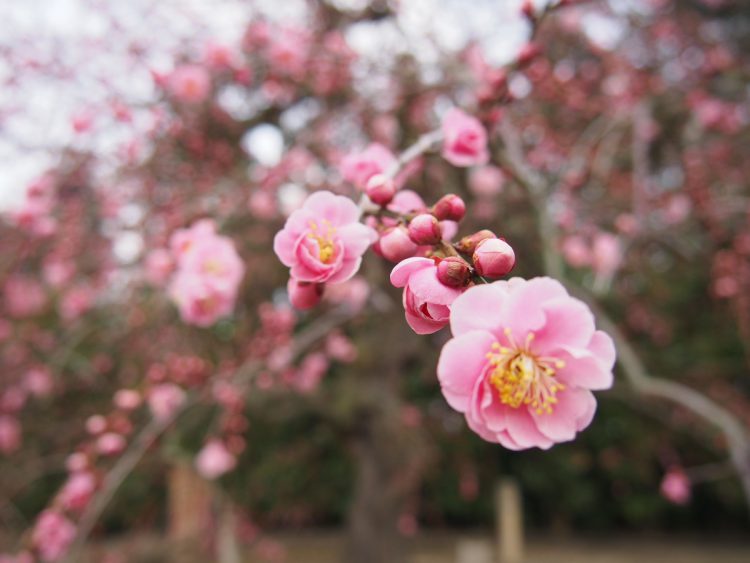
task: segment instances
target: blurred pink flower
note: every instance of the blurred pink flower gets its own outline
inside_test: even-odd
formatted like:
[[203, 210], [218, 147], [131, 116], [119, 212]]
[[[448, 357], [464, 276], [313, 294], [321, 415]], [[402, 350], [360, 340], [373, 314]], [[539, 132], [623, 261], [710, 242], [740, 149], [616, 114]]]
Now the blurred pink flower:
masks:
[[33, 395], [39, 397], [43, 397], [49, 395], [52, 391], [54, 384], [52, 377], [49, 370], [46, 366], [37, 366], [29, 369], [24, 376], [23, 381], [23, 385], [26, 390]]
[[66, 553], [70, 545], [75, 538], [76, 534], [76, 528], [74, 524], [64, 516], [55, 510], [47, 509], [40, 514], [37, 520], [31, 536], [32, 541], [37, 548], [43, 562], [52, 562], [60, 560]]
[[623, 251], [619, 237], [611, 233], [603, 232], [596, 235], [593, 242], [592, 255], [592, 267], [598, 274], [609, 277], [613, 275], [622, 263], [623, 259]]
[[202, 327], [210, 326], [219, 319], [230, 314], [234, 307], [239, 286], [244, 275], [244, 265], [229, 238], [216, 234], [213, 222], [206, 220], [195, 222], [191, 228], [178, 231], [171, 237], [170, 246], [177, 260], [177, 270], [169, 286], [169, 294], [177, 305], [184, 322]]
[[169, 251], [163, 248], [159, 248], [150, 251], [145, 258], [145, 275], [147, 280], [152, 284], [158, 286], [163, 286], [168, 280], [174, 269], [174, 261]]
[[211, 78], [209, 73], [203, 66], [192, 64], [188, 64], [177, 67], [172, 72], [167, 79], [169, 91], [180, 101], [191, 103], [198, 103], [203, 101], [208, 97], [211, 87]]
[[350, 182], [361, 190], [365, 190], [368, 182], [372, 176], [386, 172], [388, 168], [395, 164], [396, 159], [392, 152], [384, 146], [378, 143], [372, 143], [365, 150], [358, 152], [353, 152], [344, 157], [340, 165], [340, 170], [343, 177], [346, 181]]
[[500, 169], [491, 165], [487, 165], [473, 169], [470, 174], [469, 179], [469, 188], [472, 193], [479, 197], [492, 197], [502, 192], [504, 181], [504, 175]]
[[113, 432], [107, 432], [98, 437], [96, 444], [97, 450], [101, 455], [108, 456], [116, 455], [122, 452], [126, 446], [125, 438], [120, 434]]
[[93, 474], [87, 471], [75, 472], [71, 474], [59, 493], [59, 499], [62, 505], [66, 510], [77, 511], [83, 510], [87, 506], [93, 495], [96, 488], [96, 480]]
[[405, 259], [393, 268], [390, 277], [391, 283], [396, 287], [404, 287], [403, 302], [407, 323], [418, 334], [428, 334], [436, 332], [449, 323], [450, 311], [449, 307], [462, 292], [462, 288], [446, 286], [438, 280], [438, 269], [433, 259], [418, 257]]
[[562, 245], [562, 254], [565, 259], [572, 267], [579, 268], [590, 264], [591, 260], [591, 252], [587, 243], [582, 236], [574, 235], [564, 238]]
[[10, 316], [17, 318], [23, 318], [37, 315], [44, 309], [47, 303], [47, 296], [45, 291], [41, 284], [36, 280], [27, 276], [18, 274], [8, 276], [3, 287], [5, 307]]
[[615, 350], [610, 336], [595, 329], [593, 316], [585, 304], [571, 297], [560, 283], [549, 278], [515, 279], [471, 287], [452, 303], [450, 320], [453, 337], [443, 348], [438, 365], [438, 375], [445, 398], [452, 407], [465, 415], [469, 427], [485, 439], [515, 450], [537, 447], [547, 449], [555, 443], [573, 440], [576, 433], [589, 425], [596, 410], [596, 402], [590, 389], [608, 389], [612, 385]]
[[671, 468], [665, 475], [660, 486], [660, 491], [663, 497], [675, 504], [684, 505], [688, 503], [691, 497], [691, 485], [689, 479], [682, 469], [678, 468]]
[[2, 415], [0, 418], [0, 453], [7, 455], [13, 453], [20, 447], [22, 439], [21, 427], [17, 419], [14, 417], [6, 415]]
[[359, 222], [359, 211], [355, 203], [345, 197], [335, 195], [327, 190], [314, 193], [307, 198], [302, 208], [292, 213], [286, 222], [283, 230], [277, 233], [274, 239], [274, 250], [282, 263], [290, 268], [290, 274], [299, 281], [320, 283], [324, 282], [337, 283], [345, 281], [352, 277], [358, 269], [362, 260], [361, 256], [377, 238], [375, 231]]
[[151, 389], [147, 399], [149, 407], [154, 417], [160, 420], [166, 420], [172, 417], [185, 400], [185, 393], [181, 388], [174, 384], [170, 383], [165, 383], [156, 386]]
[[487, 133], [479, 120], [457, 108], [453, 108], [447, 112], [442, 121], [443, 143], [442, 155], [449, 162], [455, 166], [464, 167], [487, 164], [489, 157], [487, 146]]
[[207, 479], [212, 480], [217, 478], [232, 470], [236, 465], [236, 460], [235, 456], [231, 454], [222, 441], [215, 439], [210, 439], [204, 446], [198, 454], [195, 460], [195, 466], [198, 473]]

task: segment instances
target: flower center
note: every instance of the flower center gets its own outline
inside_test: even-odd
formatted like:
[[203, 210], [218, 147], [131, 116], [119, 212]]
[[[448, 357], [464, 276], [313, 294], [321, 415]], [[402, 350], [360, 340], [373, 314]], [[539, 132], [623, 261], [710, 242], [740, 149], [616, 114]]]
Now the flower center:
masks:
[[505, 332], [510, 346], [504, 346], [497, 342], [492, 345], [492, 351], [487, 354], [490, 368], [489, 381], [497, 391], [501, 402], [513, 408], [528, 404], [539, 414], [552, 414], [553, 407], [558, 401], [555, 395], [566, 387], [555, 377], [556, 370], [564, 367], [565, 363], [557, 358], [538, 356], [530, 351], [530, 345], [535, 336], [533, 332], [529, 332], [524, 343], [520, 346], [514, 339], [510, 329], [506, 328]]
[[322, 262], [326, 264], [330, 263], [335, 257], [335, 247], [333, 238], [336, 233], [336, 230], [329, 221], [322, 219], [323, 229], [316, 222], [312, 221], [309, 223], [310, 231], [306, 236], [310, 239], [316, 241], [318, 248], [318, 259]]

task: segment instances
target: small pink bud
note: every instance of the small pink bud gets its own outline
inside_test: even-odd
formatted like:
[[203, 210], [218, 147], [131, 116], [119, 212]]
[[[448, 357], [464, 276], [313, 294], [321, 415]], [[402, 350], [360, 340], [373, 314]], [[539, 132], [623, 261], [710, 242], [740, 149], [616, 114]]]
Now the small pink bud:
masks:
[[293, 307], [300, 310], [307, 310], [317, 305], [322, 297], [324, 290], [324, 284], [302, 282], [290, 277], [287, 288], [289, 299]]
[[423, 213], [413, 218], [410, 222], [408, 228], [408, 234], [410, 239], [417, 245], [433, 245], [438, 243], [442, 238], [442, 232], [438, 220], [432, 214]]
[[532, 0], [524, 0], [523, 5], [522, 3], [521, 11], [524, 16], [530, 20], [533, 20], [535, 17], [535, 8]]
[[503, 240], [498, 238], [490, 238], [482, 241], [477, 245], [473, 255], [474, 265], [479, 275], [491, 277], [500, 277], [505, 275], [511, 271], [515, 264], [515, 255], [512, 247]]
[[366, 193], [370, 200], [377, 205], [384, 206], [391, 202], [396, 192], [396, 187], [393, 180], [380, 174], [376, 174], [369, 179], [366, 186]]
[[471, 235], [464, 237], [456, 244], [456, 248], [461, 252], [465, 254], [473, 254], [478, 244], [486, 239], [492, 238], [496, 238], [496, 236], [491, 230], [483, 229]]
[[433, 206], [432, 211], [433, 215], [440, 221], [447, 220], [459, 222], [465, 217], [466, 207], [464, 201], [458, 196], [454, 194], [448, 194], [444, 196]]
[[518, 56], [518, 65], [523, 67], [528, 64], [534, 59], [541, 53], [541, 49], [539, 45], [535, 43], [528, 43], [523, 46]]
[[388, 260], [394, 262], [400, 262], [415, 255], [418, 249], [416, 244], [411, 240], [407, 231], [403, 226], [398, 226], [387, 229], [376, 244], [376, 248], [383, 257]]
[[442, 284], [451, 287], [464, 287], [468, 282], [471, 275], [471, 271], [469, 265], [461, 257], [451, 256], [440, 261], [437, 266], [437, 278]]

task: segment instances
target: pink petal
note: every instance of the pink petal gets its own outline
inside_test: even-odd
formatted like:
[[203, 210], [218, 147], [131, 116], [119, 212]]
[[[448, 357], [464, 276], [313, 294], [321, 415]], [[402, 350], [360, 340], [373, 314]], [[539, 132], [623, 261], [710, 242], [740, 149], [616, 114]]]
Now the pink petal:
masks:
[[438, 363], [437, 372], [443, 394], [450, 406], [460, 412], [466, 412], [469, 407], [473, 389], [482, 376], [487, 364], [486, 356], [495, 340], [494, 336], [488, 332], [478, 330], [463, 334], [448, 341], [442, 349]]
[[355, 257], [361, 256], [374, 241], [377, 240], [377, 235], [373, 229], [360, 223], [352, 223], [337, 229], [337, 236], [343, 243], [345, 251], [348, 256]]
[[571, 348], [566, 348], [555, 353], [555, 357], [561, 360], [566, 364], [557, 370], [558, 376], [562, 382], [569, 386], [580, 387], [593, 390], [610, 389], [613, 383], [613, 374], [611, 369], [589, 351]]
[[432, 320], [420, 315], [413, 313], [410, 309], [405, 309], [405, 318], [410, 327], [417, 334], [422, 335], [435, 333], [447, 325], [447, 321]]
[[582, 389], [568, 388], [556, 395], [558, 402], [554, 407], [551, 414], [539, 414], [528, 411], [535, 422], [537, 427], [543, 434], [556, 442], [563, 442], [573, 440], [577, 432], [583, 429], [590, 423], [596, 408], [596, 402], [592, 394], [587, 390]]
[[506, 301], [501, 317], [501, 327], [510, 328], [516, 341], [523, 340], [529, 332], [535, 332], [539, 330], [545, 325], [546, 316], [541, 304], [558, 297], [568, 297], [567, 292], [563, 286], [555, 280], [545, 277], [530, 279], [525, 283], [516, 282], [514, 278], [508, 282], [511, 289], [511, 298]]
[[566, 346], [583, 348], [590, 342], [595, 331], [594, 318], [587, 305], [576, 299], [569, 297], [562, 297], [544, 302], [542, 306], [546, 320], [543, 328], [536, 332], [532, 350], [542, 355], [549, 354], [553, 355], [554, 350]]
[[497, 334], [501, 333], [500, 314], [504, 304], [508, 298], [507, 290], [502, 281], [491, 284], [474, 286], [468, 289], [451, 304], [451, 330], [454, 337], [473, 330], [484, 330]]
[[310, 212], [319, 220], [326, 219], [334, 226], [344, 225], [358, 221], [359, 215], [359, 210], [356, 204], [350, 199], [346, 197], [337, 195], [327, 191], [320, 191], [312, 194], [307, 198], [304, 204], [304, 209]]
[[602, 363], [605, 368], [612, 370], [614, 366], [616, 358], [616, 350], [612, 338], [607, 334], [602, 331], [596, 330], [590, 341], [588, 348]]
[[434, 261], [430, 259], [422, 257], [412, 257], [401, 261], [394, 267], [391, 273], [390, 278], [391, 283], [396, 287], [405, 287], [407, 284], [411, 275], [415, 272], [426, 267], [434, 266]]
[[449, 287], [441, 283], [437, 277], [437, 269], [433, 261], [431, 268], [423, 268], [413, 273], [409, 278], [409, 287], [419, 301], [424, 302], [442, 305], [450, 305], [462, 293], [461, 289]]
[[517, 444], [523, 448], [539, 447], [545, 450], [553, 445], [553, 441], [548, 437], [541, 433], [527, 408], [520, 408], [510, 408], [506, 411], [507, 429], [508, 434]]
[[285, 229], [275, 234], [273, 246], [274, 251], [285, 266], [290, 267], [293, 265], [296, 260], [294, 251], [300, 235], [296, 235]]

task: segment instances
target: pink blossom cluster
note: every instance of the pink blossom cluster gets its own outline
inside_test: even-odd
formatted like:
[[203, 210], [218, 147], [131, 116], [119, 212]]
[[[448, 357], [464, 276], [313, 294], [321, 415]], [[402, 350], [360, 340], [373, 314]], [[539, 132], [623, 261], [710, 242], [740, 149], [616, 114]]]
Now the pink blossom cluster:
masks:
[[164, 250], [158, 250], [149, 254], [146, 261], [147, 275], [150, 280], [160, 282], [169, 277], [170, 270], [174, 268], [168, 288], [168, 293], [177, 306], [183, 322], [204, 328], [213, 325], [217, 320], [230, 314], [234, 307], [245, 268], [231, 240], [227, 237], [217, 234], [214, 222], [210, 220], [199, 220], [189, 228], [176, 231], [171, 237], [169, 254]]
[[[485, 439], [515, 450], [550, 447], [555, 443], [569, 441], [590, 424], [597, 406], [592, 391], [610, 388], [616, 351], [608, 335], [595, 329], [593, 315], [585, 304], [569, 295], [560, 283], [547, 278], [490, 282], [486, 279], [506, 276], [514, 267], [516, 258], [512, 246], [486, 228], [452, 242], [466, 211], [466, 203], [457, 195], [447, 194], [429, 207], [417, 193], [402, 188], [393, 178], [402, 165], [388, 149], [374, 142], [362, 152], [349, 154], [340, 165], [343, 178], [364, 192], [378, 211], [366, 211], [366, 227], [359, 223], [359, 210], [349, 199], [326, 192], [315, 193], [288, 220], [283, 230], [276, 235], [274, 248], [281, 261], [291, 268], [289, 294], [293, 305], [307, 309], [319, 301], [323, 283], [348, 280], [359, 267], [361, 257], [372, 241], [376, 253], [397, 264], [390, 273], [391, 284], [402, 289], [406, 321], [417, 334], [431, 334], [450, 324], [454, 337], [442, 348], [437, 375], [447, 402], [466, 417], [469, 427]], [[482, 196], [502, 189], [502, 171], [489, 165], [487, 132], [479, 120], [454, 107], [444, 117], [441, 128], [442, 157], [456, 167], [475, 167], [473, 182]], [[581, 251], [581, 263], [591, 264], [597, 272], [611, 278], [622, 260], [618, 237], [602, 232], [595, 240], [592, 251]], [[308, 356], [307, 363], [318, 367], [318, 359]]]

